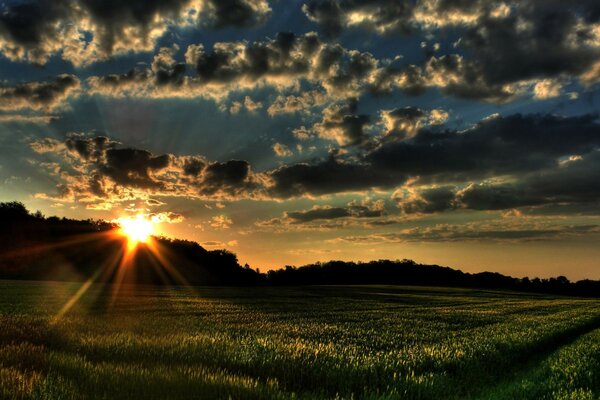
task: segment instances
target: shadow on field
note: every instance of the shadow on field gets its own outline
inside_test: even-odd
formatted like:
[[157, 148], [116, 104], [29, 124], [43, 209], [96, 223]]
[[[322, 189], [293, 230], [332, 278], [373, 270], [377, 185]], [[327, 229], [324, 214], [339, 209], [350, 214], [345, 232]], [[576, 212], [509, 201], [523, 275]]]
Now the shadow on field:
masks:
[[0, 316], [0, 399], [21, 399], [28, 398], [35, 386], [41, 382], [48, 370], [47, 350], [54, 340], [50, 327], [46, 322], [28, 317]]
[[600, 328], [600, 315], [584, 323], [558, 333], [542, 340], [533, 348], [529, 351], [521, 353], [514, 364], [503, 366], [502, 372], [496, 376], [497, 380], [496, 384], [485, 388], [479, 391], [478, 395], [483, 395], [493, 393], [509, 384], [522, 378], [537, 367], [552, 355], [564, 347], [570, 346], [580, 338]]

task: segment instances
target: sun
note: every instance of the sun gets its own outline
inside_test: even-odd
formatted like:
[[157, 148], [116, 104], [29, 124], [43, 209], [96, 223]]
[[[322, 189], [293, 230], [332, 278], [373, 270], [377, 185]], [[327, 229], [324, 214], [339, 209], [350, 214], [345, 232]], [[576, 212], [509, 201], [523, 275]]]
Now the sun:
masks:
[[120, 218], [118, 222], [121, 228], [121, 233], [126, 236], [130, 243], [134, 245], [147, 242], [149, 238], [154, 232], [154, 226], [153, 222], [142, 215], [139, 215], [134, 218]]

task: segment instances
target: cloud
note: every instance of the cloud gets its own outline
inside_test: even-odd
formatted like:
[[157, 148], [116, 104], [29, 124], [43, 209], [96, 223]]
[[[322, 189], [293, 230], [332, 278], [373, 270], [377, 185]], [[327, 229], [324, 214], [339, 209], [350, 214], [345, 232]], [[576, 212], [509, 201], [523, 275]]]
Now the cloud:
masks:
[[346, 27], [358, 26], [379, 34], [401, 33], [410, 35], [416, 32], [427, 37], [438, 33], [439, 29], [452, 29], [460, 38], [455, 47], [463, 49], [462, 54], [447, 54], [437, 57], [430, 53], [426, 53], [426, 60], [420, 65], [408, 65], [401, 68], [378, 70], [382, 88], [390, 89], [398, 85], [409, 95], [418, 95], [428, 88], [440, 88], [445, 94], [461, 98], [483, 100], [498, 103], [508, 102], [527, 93], [529, 87], [533, 87], [535, 99], [555, 97], [560, 90], [559, 80], [577, 80], [587, 87], [600, 81], [600, 9], [597, 2], [587, 0], [566, 7], [564, 2], [528, 0], [516, 1], [472, 1], [438, 0], [404, 1], [308, 0], [303, 7], [305, 14], [327, 34], [339, 34]]
[[316, 220], [327, 219], [333, 219], [347, 217], [351, 216], [350, 211], [345, 208], [341, 207], [321, 207], [315, 206], [313, 209], [305, 211], [289, 212], [286, 213], [286, 216], [295, 222], [308, 222]]
[[384, 134], [397, 138], [413, 137], [419, 131], [424, 124], [437, 125], [444, 123], [448, 117], [448, 113], [443, 110], [435, 109], [428, 112], [416, 107], [407, 106], [407, 107], [381, 111], [381, 118], [387, 132]]
[[228, 229], [233, 225], [233, 221], [228, 217], [225, 215], [219, 215], [212, 218], [209, 224], [212, 228], [220, 230], [224, 229]]
[[290, 157], [294, 154], [293, 153], [289, 148], [289, 147], [283, 144], [279, 143], [275, 143], [272, 147], [275, 154], [279, 157]]
[[480, 19], [485, 17], [498, 19], [508, 17], [513, 9], [511, 6], [515, 3], [510, 1], [510, 5], [503, 1], [477, 0], [467, 1], [445, 0], [421, 0], [414, 11], [414, 22], [425, 29], [450, 27], [467, 27], [475, 25]]
[[358, 28], [384, 35], [388, 35], [394, 33], [411, 34], [417, 30], [430, 30], [434, 28], [455, 27], [466, 27], [474, 25], [482, 18], [504, 18], [510, 15], [512, 7], [501, 1], [479, 0], [466, 1], [446, 0], [421, 0], [417, 1], [403, 0], [308, 0], [302, 8], [308, 19], [318, 24], [321, 30], [328, 35], [339, 35], [346, 28]]
[[[461, 209], [492, 210], [565, 204], [588, 204], [600, 200], [597, 183], [600, 179], [600, 126], [595, 115], [572, 117], [515, 114], [506, 117], [498, 116], [490, 117], [463, 131], [422, 128], [413, 137], [374, 143], [355, 152], [334, 151], [325, 159], [316, 159], [309, 162], [283, 164], [276, 168], [254, 173], [249, 163], [243, 160], [211, 161], [200, 155], [183, 156], [171, 154], [155, 155], [145, 150], [123, 147], [105, 136], [71, 135], [63, 142], [53, 139], [35, 140], [30, 147], [38, 153], [55, 158], [53, 163], [46, 162], [47, 169], [58, 180], [57, 195], [46, 196], [57, 201], [65, 199], [71, 200], [148, 198], [152, 196], [183, 196], [208, 200], [283, 199], [298, 197], [312, 197], [351, 192], [362, 192], [374, 189], [394, 190], [393, 198], [404, 214], [423, 214]], [[372, 209], [365, 205], [353, 204], [344, 208], [352, 216], [362, 216], [361, 206], [366, 206], [365, 213]], [[301, 214], [290, 214], [288, 218], [301, 218]]]
[[233, 101], [228, 109], [231, 114], [236, 114], [243, 109], [244, 109], [251, 113], [256, 111], [262, 108], [263, 106], [262, 102], [252, 100], [252, 98], [246, 95], [242, 101]]
[[536, 83], [534, 87], [534, 96], [536, 99], [543, 100], [559, 96], [561, 94], [562, 84], [557, 81], [548, 79], [544, 79]]
[[509, 102], [526, 93], [526, 88], [531, 85], [531, 81], [501, 82], [494, 82], [488, 79], [484, 73], [482, 65], [475, 60], [470, 60], [459, 54], [451, 54], [438, 57], [432, 56], [425, 61], [422, 66], [410, 65], [400, 69], [391, 77], [395, 79], [397, 85], [408, 95], [419, 95], [429, 88], [439, 88], [443, 94], [465, 99], [486, 101], [494, 103], [504, 103]]
[[248, 162], [241, 160], [231, 160], [226, 162], [212, 162], [205, 168], [202, 182], [200, 184], [200, 193], [206, 195], [215, 195], [222, 192], [227, 192], [235, 196], [253, 188], [256, 184], [253, 180], [250, 166]]
[[340, 146], [356, 145], [365, 142], [368, 138], [364, 128], [369, 124], [370, 119], [368, 115], [361, 114], [357, 114], [357, 103], [356, 99], [350, 99], [345, 105], [331, 105], [323, 110], [323, 120], [315, 124], [313, 128], [319, 137], [337, 142]]
[[216, 199], [251, 198], [258, 195], [259, 179], [251, 170], [247, 161], [231, 160], [224, 162], [211, 162], [200, 156], [180, 156], [169, 154], [155, 155], [146, 150], [131, 148], [121, 148], [119, 143], [104, 136], [94, 135], [70, 134], [63, 143], [55, 139], [45, 139], [35, 140], [30, 143], [31, 148], [37, 153], [55, 157], [61, 165], [56, 195], [40, 194], [39, 197], [58, 200], [91, 202], [99, 200], [116, 202], [134, 199], [148, 199], [153, 195], [168, 196], [183, 196], [202, 199]]
[[499, 116], [482, 120], [471, 128], [464, 131], [455, 131], [449, 130], [438, 132], [427, 129], [422, 130], [409, 140], [386, 143], [366, 155], [365, 159], [376, 169], [414, 176], [419, 176], [423, 179], [441, 181], [474, 179], [539, 170], [557, 165], [560, 156], [589, 153], [600, 146], [600, 126], [595, 115], [585, 115], [577, 117], [563, 117], [552, 115], [525, 115], [515, 114], [505, 117]]
[[270, 7], [267, 1], [263, 0], [212, 0], [204, 2], [202, 10], [200, 14], [204, 14], [207, 21], [205, 24], [218, 28], [230, 27], [248, 27], [258, 25], [264, 23], [271, 13]]
[[[365, 93], [390, 93], [401, 88], [407, 95], [418, 95], [429, 89], [437, 88], [447, 95], [467, 99], [504, 103], [532, 93], [537, 100], [553, 97], [560, 93], [560, 86], [575, 80], [588, 87], [600, 80], [600, 28], [597, 3], [585, 1], [568, 8], [555, 1], [473, 1], [435, 0], [407, 1], [309, 0], [303, 7], [305, 14], [326, 32], [336, 33], [344, 26], [358, 26], [381, 33], [399, 32], [431, 36], [439, 29], [453, 28], [461, 38], [457, 47], [462, 54], [427, 55], [422, 63], [399, 66], [398, 59], [380, 61], [371, 54], [324, 42], [314, 32], [298, 35], [282, 32], [271, 40], [218, 42], [209, 49], [201, 44], [190, 45], [186, 51], [186, 62], [174, 60], [177, 48], [160, 48], [150, 68], [136, 67], [125, 73], [90, 77], [86, 82], [90, 94], [160, 98], [177, 97], [202, 97], [222, 100], [231, 92], [257, 88], [267, 85], [278, 89], [299, 89], [299, 83], [310, 82], [315, 96], [304, 94], [278, 97], [268, 109], [270, 115], [301, 111], [324, 103], [320, 90], [329, 99], [359, 97]], [[171, 29], [201, 26], [246, 26], [262, 22], [271, 12], [267, 0], [158, 0], [150, 2], [139, 0], [117, 4], [88, 0], [57, 0], [53, 2], [10, 3], [0, 17], [0, 51], [10, 59], [44, 63], [53, 55], [59, 55], [79, 66], [121, 54], [154, 50], [158, 41]], [[250, 111], [260, 107], [239, 101], [230, 108], [234, 112], [243, 106]]]
[[492, 224], [466, 223], [468, 224], [442, 224], [426, 227], [409, 228], [393, 233], [385, 233], [357, 236], [348, 236], [331, 240], [335, 243], [342, 242], [357, 244], [373, 244], [417, 242], [513, 242], [548, 240], [554, 240], [600, 233], [600, 226], [595, 224], [585, 225], [558, 225], [544, 224], [540, 226], [528, 227], [524, 225]]
[[292, 133], [295, 138], [299, 140], [304, 141], [311, 139], [313, 135], [310, 129], [306, 128], [305, 126], [301, 126], [301, 127], [293, 129]]
[[[517, 191], [514, 197], [522, 199], [523, 205], [549, 203], [553, 197], [557, 201], [584, 201], [578, 195], [568, 198], [566, 189], [561, 197], [557, 197], [560, 184], [574, 192], [585, 190], [589, 195], [597, 185], [592, 182], [600, 168], [595, 162], [600, 146], [600, 125], [595, 114], [575, 117], [563, 117], [552, 115], [525, 115], [515, 114], [506, 117], [498, 116], [487, 118], [470, 128], [463, 131], [422, 128], [411, 138], [387, 141], [365, 149], [356, 156], [332, 155], [326, 160], [309, 163], [288, 164], [267, 172], [267, 193], [273, 197], [317, 196], [332, 193], [401, 187], [394, 197], [406, 213], [433, 213], [448, 209], [477, 208], [474, 202], [464, 197], [476, 188], [466, 189], [469, 185], [492, 182], [494, 186], [504, 182], [525, 182], [520, 189], [530, 188], [527, 196]], [[531, 193], [539, 185], [535, 182], [544, 182], [547, 190], [554, 181], [558, 182], [545, 201], [538, 200], [541, 190]], [[501, 191], [489, 195], [507, 207], [519, 205], [502, 198], [509, 188], [503, 187]], [[584, 164], [588, 171], [578, 173], [591, 178], [584, 181], [574, 172], [572, 177], [564, 178], [568, 171], [577, 171]], [[582, 182], [577, 186], [570, 186], [569, 182]], [[488, 204], [487, 209], [499, 208]], [[464, 190], [462, 196], [458, 196], [459, 190]]]
[[284, 215], [284, 220], [286, 220], [290, 223], [305, 223], [317, 220], [327, 220], [350, 217], [355, 218], [369, 218], [380, 217], [384, 215], [383, 202], [366, 203], [357, 203], [353, 202], [344, 207], [316, 206], [309, 210], [290, 212], [286, 212]]
[[[430, 188], [416, 188], [406, 187], [395, 192], [394, 198], [404, 213], [429, 213], [460, 209], [483, 210], [509, 210], [521, 207], [536, 207], [578, 205], [583, 209], [590, 205], [596, 204], [600, 199], [600, 188], [597, 183], [600, 176], [600, 150], [595, 150], [584, 157], [580, 156], [567, 163], [560, 163], [552, 167], [503, 179], [487, 180], [456, 186], [449, 185]], [[577, 213], [577, 207], [573, 207], [569, 213]]]
[[[421, 67], [415, 66], [405, 74], [407, 90], [417, 92], [424, 87], [440, 87], [444, 93], [462, 98], [481, 99], [499, 103], [510, 101], [516, 97], [524, 94], [525, 88], [533, 86], [535, 98], [542, 99], [555, 96], [560, 92], [561, 80], [578, 80], [585, 85], [591, 85], [600, 79], [597, 73], [600, 60], [599, 6], [597, 2], [585, 1], [569, 7], [558, 1], [541, 2], [535, 0], [500, 2], [467, 2], [428, 0], [420, 15], [421, 22], [427, 21], [426, 25], [442, 27], [452, 22], [452, 14], [470, 17], [454, 19], [462, 26], [460, 44], [465, 56], [457, 54], [432, 57]], [[411, 74], [417, 79], [409, 79]]]
[[0, 116], [0, 123], [24, 123], [42, 125], [46, 125], [53, 121], [57, 120], [61, 117], [53, 114], [41, 114], [19, 113], [2, 113]]
[[324, 33], [331, 36], [340, 34], [343, 28], [347, 26], [360, 26], [383, 34], [396, 31], [407, 32], [411, 29], [414, 5], [412, 1], [401, 0], [397, 1], [382, 0], [310, 0], [303, 5], [302, 10], [310, 20], [318, 24]]
[[186, 63], [175, 61], [174, 56], [178, 50], [178, 46], [160, 48], [158, 52], [154, 57], [150, 67], [146, 68], [137, 67], [124, 74], [113, 74], [89, 77], [86, 81], [88, 95], [98, 94], [115, 97], [133, 96], [142, 97], [189, 97], [198, 96], [198, 92], [185, 93], [192, 85], [190, 79], [186, 74]]
[[170, 224], [181, 223], [186, 219], [183, 215], [173, 212], [162, 212], [158, 213], [153, 213], [148, 215], [153, 223], [168, 223]]
[[217, 241], [205, 241], [200, 244], [204, 247], [210, 247], [214, 248], [215, 247], [219, 248], [234, 247], [238, 246], [239, 244], [237, 240], [231, 240], [227, 242]]
[[325, 94], [317, 90], [312, 90], [301, 93], [301, 95], [290, 95], [286, 96], [278, 95], [271, 105], [269, 107], [267, 111], [270, 116], [274, 116], [282, 114], [300, 112], [309, 113], [311, 108], [323, 104], [326, 100]]
[[455, 193], [456, 188], [452, 186], [437, 187], [421, 189], [415, 189], [411, 187], [402, 188], [394, 192], [392, 198], [397, 201], [400, 209], [406, 214], [426, 214], [440, 212], [452, 209], [459, 208], [456, 204]]
[[458, 192], [457, 196], [466, 208], [477, 209], [505, 209], [532, 205], [594, 203], [600, 201], [600, 186], [597, 182], [600, 177], [600, 151], [596, 150], [576, 161], [547, 170], [529, 174], [511, 182], [473, 184]]
[[315, 163], [302, 163], [286, 165], [280, 167], [267, 173], [268, 177], [267, 193], [274, 198], [286, 198], [300, 196], [316, 196], [341, 192], [360, 191], [375, 187], [390, 187], [401, 183], [407, 178], [399, 173], [391, 174], [379, 171], [368, 164], [344, 161], [332, 155], [326, 160]]
[[[438, 88], [445, 94], [461, 98], [501, 103], [506, 103], [526, 94], [537, 82], [533, 77], [512, 82], [496, 82], [488, 77], [481, 62], [456, 54], [429, 57], [420, 65], [413, 64], [398, 66], [396, 62], [380, 61], [370, 53], [347, 49], [338, 44], [323, 43], [313, 31], [299, 36], [292, 33], [281, 32], [273, 39], [252, 42], [244, 41], [215, 43], [210, 50], [199, 44], [189, 45], [184, 58], [192, 71], [182, 62], [174, 60], [175, 48], [161, 48], [155, 57], [151, 68], [137, 67], [124, 74], [112, 74], [87, 78], [88, 93], [117, 97], [169, 98], [174, 97], [186, 98], [201, 97], [222, 101], [231, 93], [250, 90], [268, 86], [280, 92], [299, 90], [301, 82], [311, 84], [311, 90], [298, 95], [279, 95], [267, 109], [270, 116], [307, 110], [325, 103], [360, 96], [366, 93], [378, 95], [389, 94], [398, 89], [411, 96], [419, 95], [431, 88]], [[259, 108], [248, 102], [235, 101], [230, 109], [234, 113], [245, 107], [250, 111]]]
[[[113, 96], [166, 97], [199, 97], [222, 99], [232, 92], [256, 88], [266, 85], [279, 89], [296, 88], [300, 81], [307, 81], [325, 90], [329, 97], [341, 98], [359, 94], [366, 90], [377, 90], [372, 84], [379, 70], [378, 61], [370, 54], [346, 49], [337, 44], [333, 45], [321, 42], [315, 33], [311, 32], [301, 35], [281, 32], [273, 39], [258, 41], [216, 42], [209, 51], [201, 43], [188, 46], [185, 55], [185, 62], [192, 67], [192, 75], [185, 75], [185, 64], [174, 61], [172, 48], [162, 48], [155, 57], [152, 68], [135, 68], [124, 74], [114, 74], [103, 76], [91, 76], [87, 81], [91, 93]], [[319, 103], [323, 100], [315, 93], [313, 98], [301, 97], [301, 101]], [[277, 105], [270, 111], [276, 114]]]
[[279, 32], [274, 39], [251, 42], [222, 42], [214, 44], [212, 50], [208, 51], [203, 45], [189, 45], [186, 54], [186, 62], [194, 66], [197, 74], [193, 82], [207, 90], [236, 90], [254, 88], [260, 85], [268, 85], [279, 88], [290, 88], [301, 80], [306, 80], [318, 84], [324, 88], [329, 96], [346, 97], [359, 93], [369, 87], [379, 67], [378, 62], [371, 54], [346, 49], [337, 44], [323, 43], [313, 31], [299, 36], [292, 33]]
[[566, 7], [558, 1], [542, 2], [531, 0], [522, 2], [514, 2], [515, 11], [504, 18], [494, 18], [487, 16], [480, 18], [477, 23], [468, 29], [463, 39], [464, 46], [473, 52], [473, 57], [481, 67], [482, 73], [486, 81], [496, 84], [501, 84], [530, 79], [541, 79], [566, 75], [577, 76], [586, 73], [600, 58], [600, 44], [595, 23], [598, 22], [599, 8], [597, 2], [585, 1], [573, 7]]
[[50, 1], [33, 1], [9, 3], [3, 7], [0, 17], [0, 52], [13, 61], [25, 60], [39, 64], [45, 64], [51, 56], [58, 55], [77, 66], [85, 65], [121, 54], [152, 51], [157, 41], [172, 27], [180, 28], [206, 26], [215, 28], [248, 26], [262, 23], [271, 13], [267, 0], [133, 0], [122, 2], [110, 2], [95, 0], [54, 0]]
[[68, 98], [76, 94], [80, 87], [80, 82], [78, 78], [73, 75], [63, 74], [46, 81], [19, 83], [14, 85], [0, 84], [0, 110], [19, 110], [28, 109], [49, 111], [57, 108], [63, 105]]
[[118, 185], [137, 188], [158, 188], [162, 187], [161, 182], [153, 178], [154, 171], [159, 171], [170, 165], [169, 155], [153, 156], [149, 151], [129, 148], [120, 149], [110, 148], [105, 151], [105, 161], [99, 167], [99, 172], [103, 175], [109, 178]]

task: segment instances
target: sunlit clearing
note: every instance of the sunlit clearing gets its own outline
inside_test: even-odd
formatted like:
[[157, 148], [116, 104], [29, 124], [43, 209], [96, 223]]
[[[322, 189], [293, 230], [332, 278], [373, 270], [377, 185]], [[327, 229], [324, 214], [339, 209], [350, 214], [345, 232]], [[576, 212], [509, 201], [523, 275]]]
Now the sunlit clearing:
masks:
[[152, 234], [154, 230], [154, 223], [142, 215], [139, 215], [134, 218], [122, 218], [118, 220], [119, 226], [120, 224], [122, 234], [126, 236], [130, 244], [135, 245], [141, 242], [145, 243]]

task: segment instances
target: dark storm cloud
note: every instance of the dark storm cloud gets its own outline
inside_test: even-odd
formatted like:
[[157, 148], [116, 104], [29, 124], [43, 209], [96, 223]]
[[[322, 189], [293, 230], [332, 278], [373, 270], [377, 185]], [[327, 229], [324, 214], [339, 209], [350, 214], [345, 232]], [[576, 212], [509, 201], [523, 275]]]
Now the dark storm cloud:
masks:
[[120, 185], [138, 188], [145, 188], [162, 187], [161, 183], [150, 176], [149, 172], [166, 168], [169, 164], [169, 155], [153, 156], [149, 151], [127, 148], [122, 149], [108, 149], [106, 152], [106, 163], [100, 166], [100, 172], [110, 178], [116, 183]]
[[[25, 59], [32, 62], [45, 63], [51, 55], [58, 54], [77, 65], [85, 64], [107, 58], [114, 54], [153, 50], [156, 41], [172, 26], [197, 26], [201, 25], [219, 28], [230, 26], [243, 27], [263, 22], [270, 15], [270, 8], [266, 0], [208, 0], [204, 1], [182, 0], [132, 0], [128, 1], [108, 0], [31, 0], [20, 3], [9, 3], [2, 6], [0, 16], [0, 49], [9, 59], [18, 60]], [[89, 35], [89, 39], [85, 39], [82, 31]]]
[[417, 175], [431, 180], [464, 179], [477, 178], [535, 170], [555, 166], [559, 157], [587, 153], [600, 146], [600, 126], [595, 115], [586, 115], [578, 117], [562, 117], [551, 115], [525, 115], [516, 114], [506, 117], [495, 117], [484, 120], [472, 128], [462, 132], [449, 130], [438, 132], [424, 128], [411, 139], [386, 144], [366, 155], [366, 159], [376, 170], [396, 172], [413, 176]]
[[508, 183], [492, 183], [474, 184], [457, 193], [457, 198], [466, 208], [477, 209], [503, 209], [526, 206], [553, 204], [584, 203], [592, 204], [600, 201], [600, 151], [596, 150], [588, 155], [565, 162], [561, 165], [551, 170], [529, 174], [514, 182]]
[[251, 178], [251, 169], [248, 162], [241, 160], [231, 160], [226, 162], [215, 162], [208, 165], [205, 170], [203, 175], [203, 179], [199, 186], [200, 193], [204, 195], [213, 195], [216, 193], [224, 191], [233, 195], [243, 195], [257, 186]]
[[[406, 213], [430, 213], [459, 208], [495, 209], [556, 202], [584, 202], [586, 193], [592, 201], [599, 186], [595, 182], [598, 165], [592, 161], [596, 159], [600, 145], [600, 126], [595, 115], [586, 115], [578, 117], [562, 117], [550, 115], [516, 115], [487, 118], [469, 130], [463, 131], [421, 129], [413, 138], [392, 142], [385, 142], [375, 149], [369, 151], [360, 159], [335, 156], [317, 163], [285, 165], [267, 173], [271, 183], [267, 193], [274, 197], [312, 196], [332, 193], [367, 190], [373, 188], [389, 188], [402, 185], [410, 178], [418, 178], [415, 194], [395, 196], [400, 206]], [[517, 189], [501, 187], [493, 193], [488, 190], [489, 201], [481, 192], [474, 199], [478, 182], [497, 177], [510, 177], [514, 183], [522, 182]], [[445, 185], [431, 188], [425, 185], [437, 182], [449, 182]], [[587, 172], [581, 169], [580, 165], [586, 165]], [[578, 173], [590, 179], [578, 177]]]
[[[501, 210], [526, 207], [550, 207], [563, 206], [561, 211], [571, 214], [575, 214], [596, 205], [600, 199], [600, 151], [596, 150], [584, 156], [572, 157], [551, 168], [516, 176], [508, 181], [500, 182], [486, 182], [470, 183], [466, 187], [448, 186], [433, 188], [419, 189], [411, 193], [396, 193], [396, 199], [404, 213], [429, 213], [460, 209], [485, 210]], [[566, 205], [576, 205], [567, 209]]]
[[80, 83], [79, 79], [72, 75], [64, 74], [56, 77], [50, 80], [44, 81], [20, 83], [15, 85], [0, 84], [0, 110], [35, 109], [52, 109], [61, 105], [68, 97], [72, 95], [79, 89]]
[[276, 198], [283, 198], [308, 195], [320, 195], [351, 191], [359, 191], [375, 187], [390, 187], [403, 183], [407, 177], [399, 173], [382, 172], [365, 163], [346, 162], [331, 156], [327, 160], [311, 164], [304, 163], [287, 165], [278, 168], [267, 173], [273, 185], [269, 188], [269, 194]]

